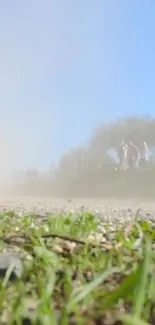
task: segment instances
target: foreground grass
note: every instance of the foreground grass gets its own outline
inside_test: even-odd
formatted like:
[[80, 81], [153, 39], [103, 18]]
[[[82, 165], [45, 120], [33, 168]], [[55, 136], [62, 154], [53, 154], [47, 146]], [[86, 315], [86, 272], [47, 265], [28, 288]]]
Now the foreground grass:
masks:
[[125, 324], [140, 325], [155, 324], [155, 254], [154, 250], [155, 234], [155, 227], [152, 221], [140, 221], [136, 218], [131, 224], [119, 224], [115, 226], [102, 220], [102, 222], [93, 215], [84, 213], [77, 216], [63, 216], [49, 217], [44, 220], [36, 216], [17, 216], [12, 212], [7, 212], [0, 216], [0, 252], [16, 253], [24, 262], [24, 271], [22, 276], [14, 281], [9, 280], [8, 271], [0, 281], [0, 324], [21, 324], [52, 325], [84, 324], [95, 325], [116, 325]]

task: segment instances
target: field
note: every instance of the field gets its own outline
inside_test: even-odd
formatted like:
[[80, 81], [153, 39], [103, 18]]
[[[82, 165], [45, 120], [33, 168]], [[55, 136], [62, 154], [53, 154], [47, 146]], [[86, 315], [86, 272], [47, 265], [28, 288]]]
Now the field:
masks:
[[140, 325], [155, 324], [155, 237], [154, 208], [153, 204], [135, 202], [131, 205], [127, 202], [106, 202], [87, 200], [74, 200], [54, 201], [47, 199], [29, 199], [29, 206], [27, 199], [15, 199], [1, 200], [0, 233], [0, 324], [17, 325], [25, 324], [48, 325], [74, 325], [78, 324], [101, 325], [118, 325], [125, 324]]
[[92, 198], [96, 197], [102, 199], [103, 197], [108, 199], [111, 198], [116, 198], [120, 200], [133, 200], [133, 198], [141, 199], [146, 200], [154, 200], [155, 186], [155, 168], [153, 167], [152, 169], [127, 171], [126, 172], [112, 170], [96, 170], [85, 173], [78, 174], [71, 177], [67, 177], [63, 179], [39, 179], [33, 182], [28, 182], [21, 184], [17, 184], [10, 188], [10, 193], [12, 192], [19, 196], [24, 195], [33, 196], [62, 198], [66, 197], [79, 198]]

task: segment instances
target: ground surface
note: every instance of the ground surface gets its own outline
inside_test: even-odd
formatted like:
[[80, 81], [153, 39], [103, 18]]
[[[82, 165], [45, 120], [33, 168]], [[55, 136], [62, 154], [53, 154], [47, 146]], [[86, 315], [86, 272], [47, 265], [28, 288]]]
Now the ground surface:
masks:
[[69, 199], [59, 200], [43, 198], [0, 197], [0, 324], [5, 325], [101, 325], [155, 325], [155, 300], [154, 296], [155, 288], [155, 206], [152, 202], [107, 200]]
[[23, 212], [35, 212], [40, 214], [55, 213], [80, 212], [81, 208], [88, 212], [99, 213], [104, 214], [117, 214], [119, 215], [121, 211], [127, 211], [128, 209], [133, 211], [133, 213], [140, 209], [141, 209], [143, 213], [150, 213], [155, 215], [155, 203], [147, 201], [140, 200], [128, 200], [106, 199], [89, 199], [85, 198], [77, 199], [58, 199], [38, 197], [19, 197], [15, 196], [10, 197], [4, 196], [6, 197], [0, 196], [0, 210], [15, 210]]

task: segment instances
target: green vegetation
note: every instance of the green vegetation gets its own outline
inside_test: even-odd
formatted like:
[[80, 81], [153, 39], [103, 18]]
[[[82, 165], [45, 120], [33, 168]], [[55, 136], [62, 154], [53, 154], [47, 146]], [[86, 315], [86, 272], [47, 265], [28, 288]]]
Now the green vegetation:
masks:
[[24, 270], [21, 277], [13, 281], [9, 280], [8, 272], [0, 279], [0, 323], [11, 325], [15, 324], [58, 325], [78, 324], [101, 325], [116, 325], [125, 324], [140, 325], [155, 324], [155, 254], [154, 250], [155, 232], [155, 224], [151, 221], [139, 220], [138, 216], [130, 223], [126, 220], [113, 223], [105, 221], [104, 216], [97, 217], [81, 211], [80, 215], [52, 216], [44, 219], [37, 216], [18, 216], [13, 212], [5, 212], [0, 217], [0, 252], [16, 252], [23, 262]]

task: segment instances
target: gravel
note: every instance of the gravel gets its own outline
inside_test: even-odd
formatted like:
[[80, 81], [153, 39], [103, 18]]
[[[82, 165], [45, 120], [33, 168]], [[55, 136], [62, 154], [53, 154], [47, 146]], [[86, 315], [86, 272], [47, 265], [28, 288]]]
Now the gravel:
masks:
[[113, 224], [113, 222], [127, 221], [130, 220], [138, 213], [141, 218], [154, 219], [155, 217], [155, 203], [146, 201], [147, 202], [136, 201], [132, 200], [126, 201], [114, 199], [102, 199], [104, 200], [98, 199], [62, 199], [27, 197], [0, 197], [0, 211], [3, 212], [9, 210], [15, 210], [19, 215], [24, 214], [34, 213], [40, 216], [45, 216], [49, 214], [61, 214], [74, 213], [89, 212], [93, 213], [100, 218], [102, 224], [102, 219], [107, 220]]

